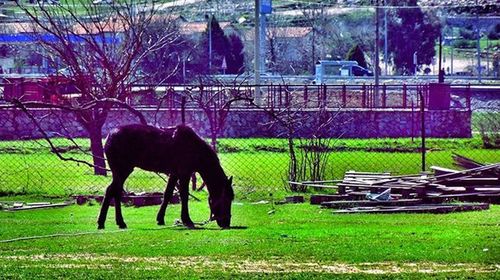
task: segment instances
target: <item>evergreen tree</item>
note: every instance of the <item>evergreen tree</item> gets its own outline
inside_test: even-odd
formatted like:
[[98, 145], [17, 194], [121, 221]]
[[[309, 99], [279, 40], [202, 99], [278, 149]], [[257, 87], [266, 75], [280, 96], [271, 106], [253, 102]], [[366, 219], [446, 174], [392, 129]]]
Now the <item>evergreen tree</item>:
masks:
[[244, 46], [242, 41], [240, 37], [236, 34], [231, 34], [228, 39], [230, 43], [230, 54], [226, 59], [228, 68], [226, 73], [231, 74], [241, 74], [245, 71], [244, 50]]
[[358, 65], [364, 68], [367, 68], [367, 64], [365, 58], [364, 53], [360, 46], [357, 44], [350, 49], [346, 56], [346, 60], [348, 60], [357, 61]]
[[[226, 36], [219, 23], [215, 17], [211, 17], [210, 24], [210, 29], [207, 23], [207, 29], [202, 33], [199, 50], [192, 56], [194, 57], [193, 64], [195, 65], [192, 72], [202, 75], [216, 73], [221, 71], [223, 60], [225, 57], [227, 66], [226, 73], [229, 74], [240, 74], [244, 72], [244, 45], [241, 39], [237, 34], [233, 34]], [[210, 39], [208, 31], [211, 30], [212, 70], [209, 69], [209, 45]]]
[[421, 9], [417, 5], [417, 0], [394, 1], [390, 5], [415, 7], [411, 8], [396, 9], [390, 12], [390, 20], [388, 24], [389, 39], [388, 40], [388, 50], [392, 55], [395, 66], [399, 73], [404, 74], [413, 74], [415, 71], [415, 66], [413, 62], [413, 54], [417, 51], [417, 66], [424, 64], [430, 64], [435, 54], [435, 43], [439, 36], [441, 27], [437, 20], [432, 20], [432, 15], [423, 13]]

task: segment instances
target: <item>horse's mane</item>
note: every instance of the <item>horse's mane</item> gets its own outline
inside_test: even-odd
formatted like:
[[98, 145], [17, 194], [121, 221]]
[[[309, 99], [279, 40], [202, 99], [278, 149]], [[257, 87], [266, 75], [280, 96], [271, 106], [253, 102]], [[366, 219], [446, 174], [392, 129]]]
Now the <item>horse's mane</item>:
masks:
[[[203, 159], [206, 160], [205, 164], [210, 165], [217, 169], [225, 180], [227, 178], [220, 164], [219, 158], [213, 148], [190, 127], [183, 125], [178, 125], [173, 133], [172, 138], [177, 139], [174, 141], [180, 141], [186, 143], [194, 143], [203, 155]], [[234, 196], [234, 192], [231, 187], [227, 189], [228, 193], [227, 193], [232, 199]], [[206, 179], [211, 180], [207, 176], [213, 175], [213, 172], [208, 172], [208, 174], [202, 174], [203, 171], [199, 173]]]
[[217, 154], [208, 143], [197, 134], [194, 131], [191, 127], [184, 125], [178, 125], [173, 133], [172, 137], [178, 141], [188, 141], [192, 143], [196, 143], [201, 150], [204, 154], [204, 156], [210, 156], [210, 160], [218, 160]]

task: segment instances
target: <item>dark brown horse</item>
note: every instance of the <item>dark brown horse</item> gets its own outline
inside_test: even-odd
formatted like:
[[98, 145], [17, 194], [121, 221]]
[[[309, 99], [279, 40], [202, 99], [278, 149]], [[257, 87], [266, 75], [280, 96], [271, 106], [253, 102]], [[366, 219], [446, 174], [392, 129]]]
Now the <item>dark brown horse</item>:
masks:
[[198, 172], [206, 183], [209, 194], [209, 203], [211, 211], [211, 220], [216, 220], [218, 225], [223, 228], [229, 228], [231, 216], [231, 204], [234, 197], [232, 186], [232, 178], [227, 178], [213, 149], [189, 127], [183, 126], [161, 129], [144, 125], [127, 125], [112, 130], [108, 136], [105, 145], [105, 152], [113, 177], [112, 183], [107, 188], [98, 219], [98, 228], [103, 230], [111, 198], [115, 200], [116, 222], [121, 229], [127, 227], [123, 219], [120, 202], [123, 190], [123, 184], [135, 167], [150, 171], [166, 173], [169, 177], [162, 204], [156, 218], [159, 225], [164, 225], [164, 218], [167, 205], [171, 198], [175, 187], [178, 182], [182, 206], [181, 211], [181, 219], [184, 225], [190, 228], [195, 227], [188, 212], [188, 200], [189, 190], [188, 185], [192, 172]]

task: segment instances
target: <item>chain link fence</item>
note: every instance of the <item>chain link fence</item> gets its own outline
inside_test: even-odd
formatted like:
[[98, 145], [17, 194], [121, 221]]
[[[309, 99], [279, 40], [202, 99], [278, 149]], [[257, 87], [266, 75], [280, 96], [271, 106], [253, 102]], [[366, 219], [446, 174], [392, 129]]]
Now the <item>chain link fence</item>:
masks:
[[[497, 107], [482, 106], [484, 102], [498, 102], [498, 95], [486, 101], [471, 96], [468, 86], [459, 87], [452, 93], [451, 108], [433, 113], [429, 89], [424, 86], [384, 87], [377, 90], [371, 86], [303, 86], [268, 85], [260, 87], [260, 100], [253, 99], [256, 87], [169, 87], [132, 95], [128, 103], [144, 114], [149, 123], [158, 126], [170, 126], [184, 122], [194, 127], [216, 149], [227, 174], [233, 176], [236, 194], [239, 199], [258, 199], [272, 192], [287, 192], [288, 180], [322, 180], [341, 179], [347, 170], [413, 174], [429, 170], [432, 165], [456, 169], [452, 158], [453, 152], [483, 163], [500, 162], [500, 112]], [[29, 109], [32, 119], [19, 109], [5, 108], [0, 110], [1, 117], [0, 166], [0, 195], [25, 194], [62, 196], [74, 194], [102, 194], [111, 180], [110, 176], [96, 176], [92, 168], [81, 161], [92, 162], [91, 147], [86, 131], [70, 114], [54, 109]], [[163, 191], [166, 176], [136, 169], [125, 184], [127, 190], [136, 192]], [[112, 109], [103, 128], [104, 136], [111, 128], [127, 123], [137, 122], [135, 116], [123, 110]], [[458, 132], [459, 123], [464, 123], [466, 137], [460, 136]], [[450, 112], [448, 123], [443, 123], [442, 112]], [[35, 120], [45, 130], [45, 136], [39, 133]], [[64, 157], [73, 160], [63, 160], [53, 153], [55, 149]], [[421, 127], [423, 121], [426, 137], [424, 145]], [[420, 103], [425, 107], [424, 119], [420, 113]], [[52, 147], [44, 136], [51, 140]]]

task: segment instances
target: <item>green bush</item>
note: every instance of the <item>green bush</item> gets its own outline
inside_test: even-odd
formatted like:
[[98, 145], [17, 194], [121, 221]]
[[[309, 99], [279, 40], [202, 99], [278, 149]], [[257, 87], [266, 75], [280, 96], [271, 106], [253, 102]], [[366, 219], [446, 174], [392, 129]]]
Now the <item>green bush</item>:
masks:
[[482, 113], [476, 117], [473, 124], [475, 129], [480, 133], [484, 148], [491, 149], [496, 149], [500, 148], [500, 113]]
[[475, 48], [477, 43], [476, 41], [463, 39], [459, 39], [454, 42], [454, 47], [457, 48], [468, 49]]

